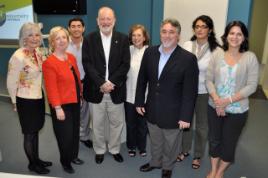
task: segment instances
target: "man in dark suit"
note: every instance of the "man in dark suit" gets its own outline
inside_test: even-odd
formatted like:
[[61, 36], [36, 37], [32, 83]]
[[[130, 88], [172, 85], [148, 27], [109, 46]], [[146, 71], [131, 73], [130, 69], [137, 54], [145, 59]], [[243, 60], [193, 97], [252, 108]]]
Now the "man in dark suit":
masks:
[[[102, 163], [107, 148], [117, 162], [123, 162], [123, 158], [120, 153], [121, 137], [125, 117], [124, 114], [124, 107], [123, 103], [126, 96], [126, 78], [130, 65], [130, 55], [128, 38], [127, 36], [113, 30], [116, 21], [114, 11], [108, 7], [99, 8], [97, 20], [99, 31], [91, 33], [84, 38], [82, 49], [82, 61], [85, 72], [84, 85], [84, 89], [83, 91], [85, 100], [89, 102], [92, 121], [93, 139], [93, 147], [96, 154], [95, 159], [96, 163], [98, 164]], [[106, 146], [106, 135], [109, 135], [107, 139], [108, 144]], [[106, 123], [110, 123], [107, 130]], [[109, 133], [105, 134], [108, 129]]]
[[[145, 51], [141, 65], [138, 78], [135, 103], [137, 112], [142, 115], [145, 115], [148, 120], [148, 126], [151, 143], [151, 153], [152, 157], [150, 162], [140, 167], [140, 171], [147, 172], [157, 168], [162, 168], [162, 178], [170, 178], [172, 174], [172, 170], [176, 161], [176, 158], [180, 151], [182, 132], [183, 128], [189, 128], [193, 115], [194, 107], [198, 89], [198, 76], [199, 72], [196, 57], [192, 54], [186, 51], [179, 46], [177, 44], [179, 40], [181, 28], [179, 22], [174, 19], [167, 19], [162, 22], [160, 32], [161, 45], [150, 47]], [[147, 99], [145, 99], [146, 88], [148, 84], [148, 92]]]

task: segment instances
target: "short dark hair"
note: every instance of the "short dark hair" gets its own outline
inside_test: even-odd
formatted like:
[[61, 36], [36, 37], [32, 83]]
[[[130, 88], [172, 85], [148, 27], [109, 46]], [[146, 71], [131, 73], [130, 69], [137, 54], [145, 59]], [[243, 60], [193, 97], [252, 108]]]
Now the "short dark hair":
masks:
[[[209, 16], [205, 15], [202, 15], [198, 17], [193, 21], [192, 26], [192, 28], [194, 31], [197, 21], [200, 20], [205, 23], [211, 32], [209, 33], [208, 38], [208, 42], [210, 50], [211, 51], [212, 51], [218, 47], [219, 46], [220, 46], [217, 41], [216, 36], [215, 38], [214, 25], [213, 21]], [[194, 34], [191, 38], [191, 41], [197, 40], [195, 39], [197, 38]]]
[[225, 51], [228, 50], [229, 45], [227, 39], [227, 37], [232, 27], [236, 26], [240, 28], [244, 36], [244, 40], [241, 45], [239, 51], [240, 52], [244, 52], [249, 50], [248, 33], [248, 31], [246, 25], [241, 21], [233, 21], [229, 23], [225, 28], [224, 34], [223, 34], [221, 38], [223, 43], [223, 46], [222, 46]]
[[145, 37], [145, 42], [144, 40], [143, 45], [148, 45], [149, 43], [149, 39], [150, 41], [149, 35], [146, 29], [143, 25], [139, 24], [136, 24], [132, 26], [129, 31], [129, 40], [130, 44], [133, 44], [132, 39], [132, 35], [135, 30], [140, 29], [141, 29], [142, 32], [144, 37]]
[[75, 21], [80, 21], [83, 27], [85, 26], [84, 21], [79, 17], [73, 17], [75, 18], [71, 18], [68, 23], [68, 27], [70, 27], [72, 22]]

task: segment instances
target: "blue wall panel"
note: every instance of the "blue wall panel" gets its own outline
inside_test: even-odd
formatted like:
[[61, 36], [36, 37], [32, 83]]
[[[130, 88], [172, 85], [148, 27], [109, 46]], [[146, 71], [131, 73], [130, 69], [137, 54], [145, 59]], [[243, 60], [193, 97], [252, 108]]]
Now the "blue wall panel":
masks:
[[[85, 35], [89, 32], [97, 29], [96, 16], [97, 18], [98, 9], [103, 6], [109, 6], [115, 10], [117, 20], [116, 25], [116, 30], [127, 34], [131, 25], [138, 23], [143, 24], [149, 32], [151, 37], [152, 44], [155, 44], [159, 42], [159, 27], [163, 17], [163, 0], [134, 0], [136, 1], [128, 0], [123, 1], [117, 0], [97, 0], [99, 1], [91, 0], [87, 0], [87, 15], [82, 15], [81, 17], [85, 22], [86, 26], [86, 30]], [[43, 23], [44, 27], [43, 32], [47, 34], [52, 27], [58, 25], [67, 27], [68, 20], [74, 15], [38, 15], [38, 21]]]
[[[80, 17], [85, 21], [86, 27], [86, 34], [90, 31], [96, 30], [97, 28], [96, 20], [98, 8], [105, 5], [112, 7], [115, 11], [117, 18], [116, 29], [124, 33], [128, 33], [129, 27], [136, 23], [140, 23], [144, 25], [148, 30], [150, 34], [151, 38], [151, 44], [159, 44], [159, 30], [160, 24], [163, 18], [163, 10], [164, 4], [163, 0], [134, 0], [136, 1], [128, 0], [97, 0], [87, 0], [87, 15], [83, 15]], [[252, 4], [252, 0], [229, 0], [228, 14], [227, 18], [227, 22], [234, 20], [240, 20], [244, 22], [250, 28], [250, 23]], [[43, 23], [44, 25], [43, 33], [45, 34], [49, 33], [49, 30], [54, 26], [59, 25], [67, 27], [68, 20], [75, 16], [71, 15], [38, 15], [37, 17], [38, 21]], [[0, 48], [0, 75], [6, 75], [7, 69], [7, 64], [9, 59], [11, 55], [15, 49]]]
[[[123, 0], [125, 1], [119, 0], [87, 0], [87, 15], [81, 15], [81, 18], [85, 21], [86, 29], [85, 35], [89, 32], [97, 29], [97, 25], [96, 20], [98, 9], [102, 6], [109, 6], [114, 9], [117, 17], [116, 28], [117, 30], [127, 34], [131, 25], [138, 23], [142, 24], [146, 27], [150, 34], [151, 38], [152, 44], [157, 44], [159, 41], [159, 27], [163, 17], [163, 0]], [[55, 26], [62, 26], [67, 27], [69, 19], [75, 16], [73, 15], [37, 15], [37, 21], [42, 22], [44, 27], [42, 31], [44, 34], [48, 34], [50, 29]], [[7, 69], [7, 64], [11, 54], [13, 53], [15, 49], [0, 48], [0, 74], [5, 76]]]
[[88, 24], [90, 31], [91, 31], [97, 28], [96, 20], [98, 9], [103, 6], [108, 6], [114, 9], [117, 17], [116, 28], [119, 31], [127, 34], [131, 25], [139, 23], [145, 26], [151, 36], [151, 40], [152, 44], [158, 43], [159, 39], [159, 25], [162, 20], [163, 16], [163, 0], [134, 0], [136, 1], [128, 0], [123, 1], [117, 0], [110, 1], [106, 0], [100, 0], [98, 1], [94, 1], [89, 4], [93, 4], [88, 7]]
[[14, 52], [17, 49], [12, 48], [14, 49], [10, 48], [0, 48], [0, 75], [5, 76], [6, 76], [7, 72], [7, 70], [8, 62], [11, 56]]
[[100, 0], [98, 1], [93, 1], [95, 2], [94, 9], [89, 7], [91, 11], [89, 17], [88, 15], [89, 21], [89, 26], [91, 30], [89, 31], [91, 31], [97, 28], [96, 17], [97, 17], [98, 9], [103, 6], [108, 6], [115, 10], [116, 17], [117, 21], [116, 22], [116, 30], [127, 34], [130, 26], [136, 23], [139, 23], [145, 25], [148, 30], [150, 30], [150, 15], [151, 15], [149, 10], [151, 5], [151, 1], [137, 0], [133, 1], [129, 0], [121, 1], [117, 0], [111, 1], [104, 0]]
[[239, 20], [243, 22], [248, 26], [246, 27], [250, 27], [251, 12], [252, 8], [252, 0], [229, 0], [228, 10], [227, 23], [234, 20]]

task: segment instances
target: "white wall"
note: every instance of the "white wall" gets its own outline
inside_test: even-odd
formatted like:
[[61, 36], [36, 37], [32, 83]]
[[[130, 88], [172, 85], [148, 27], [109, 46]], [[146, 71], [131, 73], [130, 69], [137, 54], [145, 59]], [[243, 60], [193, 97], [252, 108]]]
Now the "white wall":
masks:
[[262, 64], [268, 64], [268, 25], [267, 23], [266, 34], [266, 35], [264, 47], [262, 59]]
[[268, 99], [268, 25], [267, 23], [267, 28], [265, 41], [263, 54], [262, 63], [264, 65], [260, 65], [263, 66], [263, 71], [259, 71], [262, 72], [261, 75], [260, 84], [261, 84], [265, 94]]
[[189, 40], [193, 33], [192, 32], [192, 28], [191, 28], [193, 20], [197, 17], [201, 15], [207, 15], [211, 17], [213, 19], [216, 35], [220, 43], [221, 42], [220, 37], [223, 34], [226, 23], [228, 7], [228, 0], [223, 0], [219, 1], [213, 0], [165, 0], [164, 3], [164, 19], [169, 17], [176, 18], [180, 23], [182, 27], [181, 37], [180, 44], [184, 42]]

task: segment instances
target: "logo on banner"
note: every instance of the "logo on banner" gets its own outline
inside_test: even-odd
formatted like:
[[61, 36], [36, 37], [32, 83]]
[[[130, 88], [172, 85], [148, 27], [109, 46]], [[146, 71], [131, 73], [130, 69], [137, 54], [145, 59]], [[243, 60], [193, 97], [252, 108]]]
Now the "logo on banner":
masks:
[[5, 6], [4, 4], [0, 4], [0, 26], [1, 26], [5, 23], [6, 19]]

